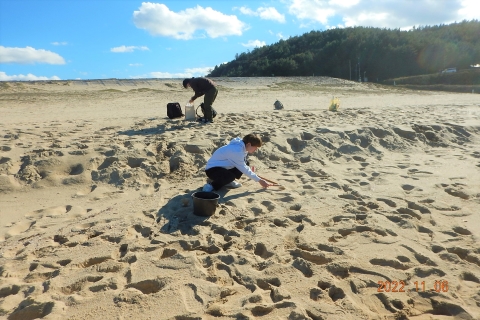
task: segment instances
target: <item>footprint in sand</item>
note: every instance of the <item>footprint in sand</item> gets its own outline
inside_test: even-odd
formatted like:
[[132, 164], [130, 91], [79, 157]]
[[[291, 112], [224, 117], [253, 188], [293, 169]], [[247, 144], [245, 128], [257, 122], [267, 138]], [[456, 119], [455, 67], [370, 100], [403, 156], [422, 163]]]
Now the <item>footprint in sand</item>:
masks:
[[74, 218], [76, 217], [80, 217], [84, 215], [89, 211], [81, 207], [77, 206], [65, 205], [67, 206], [60, 206], [37, 210], [26, 214], [25, 216], [28, 218], [37, 220], [44, 218], [52, 218], [68, 215], [68, 217]]
[[267, 259], [273, 256], [274, 254], [273, 252], [269, 251], [265, 245], [266, 244], [260, 243], [258, 243], [255, 245], [254, 254], [264, 259]]
[[431, 266], [437, 266], [437, 262], [436, 264], [433, 260], [426, 256], [418, 252], [414, 249], [406, 245], [400, 245], [405, 248], [412, 253], [413, 253], [415, 259], [421, 264]]
[[290, 224], [289, 220], [287, 219], [283, 219], [275, 218], [273, 222], [277, 227], [281, 227], [285, 228], [289, 226]]
[[95, 293], [98, 292], [103, 292], [109, 290], [117, 290], [119, 286], [118, 284], [118, 280], [115, 278], [109, 278], [111, 279], [106, 279], [106, 280], [94, 285], [89, 287], [88, 290]]
[[328, 257], [325, 253], [321, 252], [315, 252], [307, 251], [299, 249], [297, 249], [290, 252], [290, 254], [295, 258], [301, 258], [314, 264], [319, 265], [323, 265], [328, 263], [332, 261], [332, 259]]
[[313, 272], [311, 264], [307, 261], [301, 258], [297, 258], [293, 261], [292, 266], [301, 272], [305, 277], [309, 278], [313, 276]]
[[467, 193], [462, 190], [454, 188], [447, 188], [443, 190], [445, 191], [445, 192], [453, 196], [461, 198], [465, 200], [468, 200], [470, 197]]
[[361, 225], [350, 228], [343, 228], [338, 230], [338, 232], [341, 236], [345, 238], [350, 235], [352, 234], [359, 233], [371, 233], [371, 232], [375, 233], [384, 237], [389, 235], [396, 236], [392, 231], [386, 231], [382, 229], [378, 228], [372, 228], [368, 226], [364, 226]]
[[425, 278], [434, 275], [440, 277], [444, 277], [446, 274], [443, 270], [436, 268], [421, 267], [417, 267], [416, 269], [415, 267], [413, 274], [418, 277], [423, 278]]
[[427, 207], [420, 205], [414, 202], [410, 202], [409, 200], [408, 204], [408, 208], [419, 211], [423, 214], [430, 214], [431, 212]]
[[27, 231], [31, 228], [36, 224], [36, 221], [23, 221], [13, 225], [13, 226], [9, 228], [4, 237], [6, 239], [23, 233]]
[[456, 226], [452, 228], [454, 232], [459, 234], [462, 235], [472, 235], [472, 232], [470, 231], [466, 228], [460, 226]]
[[281, 281], [280, 279], [276, 277], [271, 277], [273, 278], [261, 278], [256, 281], [257, 286], [264, 290], [270, 290], [275, 287], [280, 287], [281, 285]]
[[323, 296], [327, 296], [328, 295], [333, 302], [335, 302], [346, 297], [346, 295], [343, 289], [334, 285], [329, 281], [321, 280], [317, 283], [318, 288], [312, 288], [310, 291], [310, 298], [315, 301], [320, 300]]
[[272, 211], [276, 208], [275, 204], [271, 201], [265, 200], [266, 201], [262, 201], [261, 204], [266, 207], [268, 211]]
[[72, 227], [71, 230], [73, 232], [82, 232], [96, 225], [96, 223], [92, 222], [90, 223], [88, 223], [78, 224]]
[[480, 280], [477, 276], [472, 273], [467, 271], [468, 272], [463, 272], [460, 276], [461, 279], [465, 281], [469, 281], [474, 282], [478, 284], [480, 284]]
[[66, 295], [70, 295], [77, 292], [83, 291], [86, 286], [90, 283], [94, 283], [99, 281], [103, 279], [103, 276], [97, 276], [89, 275], [75, 280], [66, 286], [60, 287], [60, 291]]
[[149, 236], [153, 234], [153, 230], [149, 227], [145, 227], [139, 224], [137, 224], [133, 226], [129, 228], [128, 227], [127, 233], [125, 237], [127, 239], [134, 239], [139, 237], [137, 236], [140, 236], [144, 238], [148, 238]]
[[250, 210], [255, 214], [253, 215], [257, 216], [261, 214], [265, 212], [264, 211], [262, 208], [254, 206], [255, 207], [251, 207]]
[[182, 298], [182, 301], [187, 311], [194, 313], [196, 313], [202, 311], [204, 304], [204, 300], [198, 295], [198, 291], [196, 285], [192, 283], [190, 283], [181, 288], [180, 290], [180, 294]]
[[18, 293], [20, 290], [20, 286], [13, 284], [15, 285], [2, 286], [2, 288], [0, 290], [0, 296], [1, 298], [5, 298], [9, 296], [18, 294]]
[[421, 220], [421, 215], [417, 213], [413, 210], [409, 208], [401, 207], [402, 208], [398, 208], [396, 211], [401, 214], [410, 216], [419, 220]]
[[403, 184], [402, 183], [401, 188], [406, 191], [410, 191], [416, 188], [415, 187], [415, 186], [407, 184]]
[[97, 185], [91, 185], [93, 186], [84, 189], [77, 192], [73, 197], [82, 197], [87, 195], [94, 191], [97, 187]]
[[395, 207], [397, 206], [396, 202], [395, 202], [392, 200], [384, 198], [378, 198], [375, 200], [380, 201], [386, 203], [387, 205], [391, 207]]
[[36, 301], [33, 299], [28, 300], [28, 305], [24, 306], [23, 308], [19, 308], [9, 315], [8, 319], [38, 319], [43, 318], [50, 314], [54, 307], [55, 303], [50, 301], [51, 302], [42, 302]]
[[52, 207], [47, 209], [41, 209], [33, 212], [33, 213], [25, 215], [28, 217], [33, 217], [37, 218], [50, 217], [62, 215], [71, 211], [73, 207], [73, 206], [69, 205], [65, 205], [67, 206]]
[[475, 264], [480, 267], [480, 260], [478, 257], [477, 252], [478, 254], [478, 248], [477, 250], [473, 250], [460, 247], [447, 247], [446, 250], [449, 254], [440, 254], [442, 259], [446, 258], [452, 261], [454, 261], [448, 256], [452, 254], [457, 255], [459, 259]]
[[417, 226], [417, 231], [421, 233], [424, 233], [429, 235], [433, 235], [434, 232], [430, 229], [426, 227], [422, 226]]

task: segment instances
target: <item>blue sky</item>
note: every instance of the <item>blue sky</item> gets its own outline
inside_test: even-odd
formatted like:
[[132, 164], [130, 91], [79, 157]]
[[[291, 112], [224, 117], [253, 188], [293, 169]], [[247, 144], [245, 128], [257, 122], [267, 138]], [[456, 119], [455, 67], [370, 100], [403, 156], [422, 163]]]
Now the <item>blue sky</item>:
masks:
[[180, 78], [205, 75], [216, 65], [233, 60], [237, 54], [251, 50], [257, 46], [269, 45], [313, 30], [323, 30], [353, 26], [367, 26], [407, 30], [413, 26], [436, 25], [475, 19], [480, 20], [480, 0], [286, 0], [268, 1], [238, 0], [234, 1], [222, 0], [200, 1], [181, 0], [152, 2], [145, 2], [133, 0], [0, 0], [0, 81], [21, 80], [40, 80], [166, 78]]

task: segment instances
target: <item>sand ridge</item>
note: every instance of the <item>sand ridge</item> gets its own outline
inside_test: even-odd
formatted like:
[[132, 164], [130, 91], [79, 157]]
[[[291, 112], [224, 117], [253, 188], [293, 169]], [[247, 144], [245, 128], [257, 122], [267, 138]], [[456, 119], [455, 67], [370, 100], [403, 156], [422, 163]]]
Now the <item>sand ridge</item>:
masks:
[[[480, 214], [480, 108], [473, 95], [422, 93], [321, 78], [219, 78], [221, 89], [215, 107], [220, 114], [212, 125], [168, 119], [159, 105], [191, 96], [170, 80], [13, 83], [2, 86], [0, 108], [7, 117], [0, 119], [0, 179], [0, 312], [9, 319], [90, 319], [94, 317], [160, 319], [477, 319], [480, 314]], [[243, 178], [241, 189], [220, 189], [221, 198], [215, 215], [209, 218], [193, 216], [191, 195], [207, 181], [202, 168], [213, 151], [235, 137], [251, 132], [259, 133], [266, 144], [249, 159], [261, 175], [279, 182], [286, 189], [272, 188], [261, 190], [255, 182]], [[327, 112], [329, 98], [338, 94], [342, 104], [339, 112]], [[286, 109], [274, 111], [273, 102], [278, 98]], [[36, 101], [29, 91], [43, 90]], [[139, 87], [134, 93], [122, 88]]]

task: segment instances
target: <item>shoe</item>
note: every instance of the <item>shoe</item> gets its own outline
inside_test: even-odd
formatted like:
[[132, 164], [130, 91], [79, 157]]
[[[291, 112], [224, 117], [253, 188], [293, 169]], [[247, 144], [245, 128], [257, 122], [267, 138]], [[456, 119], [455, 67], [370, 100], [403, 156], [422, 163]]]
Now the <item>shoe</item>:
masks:
[[212, 192], [214, 189], [212, 185], [208, 183], [204, 185], [202, 189], [203, 192]]
[[213, 123], [213, 120], [202, 119], [200, 122], [204, 124], [209, 124]]
[[234, 181], [233, 181], [225, 186], [228, 186], [226, 187], [234, 188], [238, 188], [242, 186], [242, 184], [238, 182]]

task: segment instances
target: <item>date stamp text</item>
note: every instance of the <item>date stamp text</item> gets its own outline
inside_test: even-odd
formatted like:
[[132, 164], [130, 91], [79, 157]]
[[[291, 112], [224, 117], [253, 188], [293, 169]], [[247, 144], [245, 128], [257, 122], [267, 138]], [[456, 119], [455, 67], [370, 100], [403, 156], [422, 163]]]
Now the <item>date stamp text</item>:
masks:
[[429, 285], [424, 281], [414, 281], [413, 285], [407, 285], [404, 281], [400, 280], [401, 281], [378, 281], [377, 292], [405, 292], [406, 290], [413, 289], [417, 292], [433, 291], [438, 292], [448, 292], [449, 288], [448, 281], [444, 280], [437, 280], [433, 283]]

